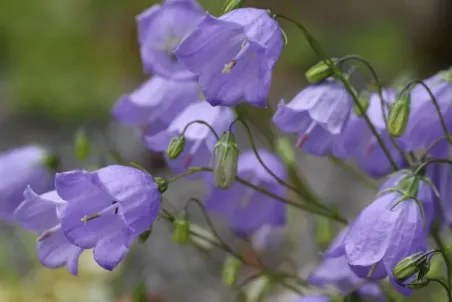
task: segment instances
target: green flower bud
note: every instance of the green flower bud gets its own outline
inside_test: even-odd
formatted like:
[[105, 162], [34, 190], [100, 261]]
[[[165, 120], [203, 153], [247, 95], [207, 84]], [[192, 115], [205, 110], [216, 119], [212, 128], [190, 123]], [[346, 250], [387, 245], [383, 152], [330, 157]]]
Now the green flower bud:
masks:
[[83, 162], [86, 161], [89, 155], [90, 151], [90, 144], [87, 136], [85, 130], [81, 128], [76, 133], [74, 139], [74, 151], [76, 159]]
[[405, 281], [420, 271], [425, 266], [428, 261], [428, 254], [422, 252], [418, 252], [403, 259], [394, 267], [393, 274], [396, 279], [401, 282]]
[[245, 2], [245, 0], [226, 0], [226, 1], [222, 9], [222, 13], [225, 14], [231, 11], [244, 6]]
[[185, 137], [182, 135], [178, 135], [172, 139], [166, 151], [167, 154], [170, 160], [173, 160], [178, 158], [180, 154], [184, 151], [185, 141]]
[[237, 258], [233, 256], [227, 256], [227, 257], [224, 264], [222, 274], [222, 279], [225, 285], [233, 287], [236, 283], [241, 269], [242, 262]]
[[[307, 77], [308, 82], [313, 84], [324, 80], [331, 76], [333, 74], [333, 70], [331, 68], [325, 61], [321, 61], [315, 65], [308, 69], [309, 70], [305, 73], [306, 79]], [[339, 59], [333, 58], [332, 60], [334, 64], [337, 64], [338, 60]]]
[[161, 177], [155, 177], [154, 179], [155, 183], [159, 186], [159, 189], [160, 193], [163, 193], [167, 191], [168, 187], [168, 181], [165, 179]]
[[390, 135], [394, 137], [398, 137], [404, 134], [408, 121], [410, 113], [411, 102], [410, 91], [405, 91], [391, 106], [388, 118], [388, 131]]
[[355, 103], [354, 107], [354, 111], [357, 116], [362, 116], [366, 113], [368, 108], [369, 108], [370, 92], [366, 90], [363, 90], [359, 95], [358, 100], [363, 110], [364, 108], [364, 112], [362, 112], [360, 108]]
[[180, 219], [176, 219], [174, 222], [174, 229], [172, 238], [174, 242], [178, 243], [179, 244], [184, 244], [188, 242], [189, 238], [190, 227], [190, 223], [187, 216], [185, 215]]
[[214, 166], [213, 170], [214, 178], [214, 182], [215, 186], [221, 189], [227, 189], [231, 187], [234, 182], [237, 172], [237, 166], [240, 152], [238, 146], [236, 142], [235, 135], [229, 131], [225, 131], [221, 136], [215, 146], [214, 157]]

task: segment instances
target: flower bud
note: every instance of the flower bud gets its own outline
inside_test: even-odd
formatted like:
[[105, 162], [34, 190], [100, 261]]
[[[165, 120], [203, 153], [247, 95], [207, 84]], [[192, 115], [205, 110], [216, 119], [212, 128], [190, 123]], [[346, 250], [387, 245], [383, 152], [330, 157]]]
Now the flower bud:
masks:
[[354, 108], [355, 114], [358, 116], [362, 116], [366, 113], [370, 103], [369, 101], [370, 97], [370, 92], [366, 90], [364, 90], [359, 94], [358, 101], [359, 102], [361, 106], [360, 107], [365, 111], [363, 112], [355, 103]]
[[394, 268], [393, 272], [394, 278], [400, 282], [404, 282], [405, 281], [420, 271], [426, 264], [428, 260], [428, 255], [423, 252], [419, 252], [405, 258], [398, 263]]
[[222, 9], [222, 13], [225, 14], [233, 10], [243, 7], [245, 3], [245, 0], [226, 0], [226, 1]]
[[180, 154], [184, 151], [185, 141], [185, 137], [182, 135], [178, 135], [172, 139], [166, 151], [167, 154], [170, 160], [173, 160], [178, 158]]
[[178, 243], [179, 244], [184, 244], [188, 242], [190, 230], [190, 223], [187, 216], [185, 214], [183, 217], [174, 221], [174, 229], [172, 238], [174, 242]]
[[[313, 84], [324, 80], [331, 76], [333, 74], [333, 70], [331, 68], [325, 61], [321, 61], [315, 65], [308, 69], [308, 70], [305, 74], [306, 77], [309, 83]], [[338, 59], [333, 58], [332, 60], [335, 65], [338, 61]]]
[[229, 131], [225, 131], [221, 136], [215, 146], [214, 157], [214, 166], [213, 170], [214, 178], [214, 182], [215, 186], [221, 189], [227, 189], [231, 187], [234, 182], [237, 172], [237, 166], [240, 152], [237, 144], [235, 139], [235, 135]]
[[233, 256], [227, 256], [227, 257], [224, 264], [222, 274], [222, 279], [225, 285], [233, 287], [237, 282], [241, 267], [242, 262], [237, 258]]
[[168, 181], [165, 179], [161, 177], [155, 177], [154, 179], [155, 183], [159, 186], [159, 189], [160, 193], [163, 193], [167, 191], [168, 187]]
[[388, 120], [388, 131], [391, 136], [398, 137], [402, 135], [405, 131], [410, 113], [411, 102], [410, 91], [405, 91], [392, 105], [389, 113]]

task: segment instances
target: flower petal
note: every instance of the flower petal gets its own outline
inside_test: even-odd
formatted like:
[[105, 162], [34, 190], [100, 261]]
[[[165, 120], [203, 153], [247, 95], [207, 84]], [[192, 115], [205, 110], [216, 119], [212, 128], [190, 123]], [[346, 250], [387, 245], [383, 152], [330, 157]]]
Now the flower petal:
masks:
[[114, 269], [124, 258], [127, 255], [132, 237], [133, 232], [127, 229], [123, 231], [114, 233], [106, 236], [101, 239], [96, 245], [94, 249], [94, 258], [97, 263], [103, 268], [110, 271]]

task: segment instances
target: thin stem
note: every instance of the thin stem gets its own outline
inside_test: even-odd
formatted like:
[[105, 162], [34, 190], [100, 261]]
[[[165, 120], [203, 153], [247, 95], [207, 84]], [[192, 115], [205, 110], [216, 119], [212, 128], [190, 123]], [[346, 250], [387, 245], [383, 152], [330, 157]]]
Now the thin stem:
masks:
[[429, 278], [427, 282], [429, 282], [428, 283], [432, 281], [437, 283], [441, 285], [445, 290], [447, 294], [449, 302], [452, 302], [452, 296], [450, 291], [450, 287], [449, 287], [442, 281], [438, 279], [433, 278]]
[[189, 126], [196, 123], [205, 125], [205, 126], [209, 128], [211, 132], [215, 135], [216, 139], [219, 140], [219, 137], [215, 130], [211, 125], [204, 121], [200, 120], [196, 120], [187, 124], [184, 128], [182, 132], [182, 135], [184, 135]]
[[340, 82], [342, 82], [346, 89], [352, 97], [355, 104], [361, 112], [363, 117], [368, 125], [372, 133], [375, 137], [389, 161], [393, 169], [396, 171], [399, 169], [389, 150], [385, 144], [382, 138], [368, 116], [363, 106], [359, 101], [358, 97], [354, 89], [351, 85], [348, 80], [332, 60], [330, 56], [322, 49], [316, 40], [308, 30], [302, 24], [291, 18], [281, 15], [274, 16], [288, 21], [292, 23], [298, 27], [302, 31], [306, 38], [308, 42], [313, 49], [324, 61], [331, 69], [336, 76]]
[[426, 149], [421, 157], [421, 161], [425, 161], [425, 160], [427, 157], [429, 152], [440, 143], [445, 139], [448, 139], [449, 137], [449, 135], [445, 136], [443, 136], [433, 141]]
[[377, 189], [378, 185], [362, 174], [354, 168], [342, 160], [331, 155], [329, 157], [335, 164], [339, 166], [344, 170], [345, 170], [351, 174], [358, 180], [360, 181], [368, 187], [372, 189]]
[[414, 174], [417, 175], [430, 164], [439, 163], [452, 165], [452, 160], [445, 159], [439, 158], [434, 158], [436, 159], [431, 159], [422, 163], [415, 171]]
[[452, 139], [449, 135], [447, 125], [443, 117], [439, 104], [431, 90], [422, 80], [414, 80], [405, 85], [405, 87], [401, 90], [400, 94], [401, 94], [411, 87], [412, 85], [419, 84], [425, 88], [429, 95], [438, 115], [444, 133], [450, 145], [451, 143], [452, 145]]
[[451, 274], [452, 272], [452, 264], [447, 254], [447, 248], [444, 243], [441, 237], [440, 232], [438, 227], [436, 227], [432, 229], [432, 236], [442, 256], [445, 263], [447, 272], [447, 276], [448, 288], [451, 288], [452, 280]]
[[[238, 182], [274, 199], [282, 202], [292, 206], [299, 209], [315, 214], [329, 218], [344, 224], [347, 224], [347, 220], [338, 214], [334, 212], [321, 209], [316, 206], [308, 204], [304, 204], [287, 199], [276, 194], [270, 191], [265, 190], [265, 189], [255, 185], [237, 176], [235, 179]], [[199, 167], [193, 167], [195, 168], [190, 168], [186, 171], [168, 180], [168, 183], [171, 183], [175, 181], [189, 175], [201, 172], [213, 172], [213, 168]]]

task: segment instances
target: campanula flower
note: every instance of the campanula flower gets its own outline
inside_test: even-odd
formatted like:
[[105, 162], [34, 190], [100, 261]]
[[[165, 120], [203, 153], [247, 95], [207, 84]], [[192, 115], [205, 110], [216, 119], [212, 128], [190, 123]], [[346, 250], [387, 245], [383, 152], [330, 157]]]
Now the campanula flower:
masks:
[[37, 193], [44, 193], [52, 188], [53, 177], [51, 171], [46, 167], [45, 162], [49, 155], [45, 150], [37, 146], [25, 146], [19, 148], [13, 149], [6, 152], [0, 153], [0, 174], [2, 178], [0, 185], [0, 218], [9, 221], [13, 220], [13, 215], [14, 211], [23, 200], [23, 192], [29, 184]]
[[[197, 120], [201, 120], [212, 126], [219, 135], [229, 128], [234, 119], [234, 114], [231, 108], [225, 107], [213, 107], [208, 103], [204, 101], [200, 101], [190, 105], [175, 118], [168, 128], [154, 135], [145, 136], [144, 140], [148, 148], [154, 151], [161, 152], [166, 150], [171, 140], [175, 137], [182, 134], [185, 127], [191, 122]], [[207, 126], [199, 123], [194, 123], [189, 126], [185, 133], [185, 137], [184, 150], [177, 159], [167, 162], [176, 172], [180, 172], [191, 166], [210, 166], [212, 156], [216, 142], [215, 136]]]
[[306, 152], [311, 154], [324, 156], [332, 152], [334, 140], [342, 133], [349, 119], [352, 108], [353, 102], [352, 98], [342, 84], [332, 79], [328, 79], [317, 84], [310, 85], [297, 94], [293, 100], [288, 104], [281, 101], [276, 112], [273, 117], [273, 121], [282, 131], [292, 133], [298, 133], [299, 137], [296, 146], [301, 147]]
[[265, 107], [271, 81], [273, 67], [278, 59], [283, 45], [281, 29], [277, 21], [272, 18], [265, 9], [243, 8], [234, 10], [217, 18], [207, 13], [193, 31], [187, 36], [175, 50], [176, 57], [192, 72], [198, 77], [200, 86], [208, 102], [214, 105], [232, 106], [244, 100], [249, 103], [261, 107]]
[[176, 81], [163, 78], [159, 76], [154, 76], [136, 90], [129, 94], [122, 96], [113, 107], [112, 114], [118, 121], [126, 125], [142, 127], [151, 127], [154, 133], [159, 129], [161, 130], [167, 127], [179, 113], [185, 109], [190, 104], [199, 99], [199, 89], [198, 84], [194, 81]]
[[85, 250], [72, 244], [64, 236], [61, 226], [61, 215], [68, 203], [61, 199], [55, 191], [51, 191], [40, 195], [36, 194], [29, 186], [23, 194], [25, 199], [17, 208], [14, 213], [15, 220], [27, 230], [39, 233], [37, 241], [37, 251], [38, 257], [42, 265], [49, 268], [58, 268], [66, 265], [70, 273], [74, 275], [78, 275], [78, 261], [80, 254]]
[[62, 228], [65, 235], [71, 243], [85, 249], [94, 248], [94, 259], [102, 267], [108, 270], [114, 269], [126, 255], [133, 240], [149, 228], [159, 215], [161, 195], [159, 188], [152, 176], [137, 169], [123, 166], [113, 165], [91, 172], [76, 170], [57, 174], [55, 184], [58, 195], [68, 203], [61, 217]]
[[438, 213], [442, 216], [444, 223], [448, 226], [452, 226], [452, 201], [451, 203], [452, 195], [452, 167], [447, 164], [432, 164], [427, 167], [427, 175], [434, 185], [438, 191], [440, 196], [441, 213]]
[[[407, 146], [407, 150], [412, 151], [427, 147], [435, 140], [445, 135], [437, 112], [429, 94], [423, 86], [417, 85], [411, 92], [411, 111], [407, 127], [404, 134], [401, 138]], [[427, 79], [424, 82], [431, 90], [437, 101], [449, 132], [452, 132], [452, 107], [449, 105], [452, 98], [452, 70], [442, 71]], [[442, 144], [440, 148], [433, 149], [431, 154], [437, 157], [443, 157], [447, 151], [447, 144]]]
[[[392, 280], [393, 269], [398, 262], [408, 256], [417, 252], [425, 250], [426, 242], [430, 226], [434, 218], [435, 210], [433, 191], [428, 184], [422, 180], [418, 180], [412, 185], [414, 177], [403, 172], [396, 173], [384, 184], [380, 190], [381, 195], [361, 212], [349, 228], [341, 243], [337, 244], [328, 254], [336, 256], [345, 255], [347, 262], [351, 268], [358, 276], [372, 280], [379, 280], [389, 274]], [[411, 198], [401, 201], [404, 196], [400, 192], [382, 190], [395, 185], [405, 194], [410, 196], [415, 195], [420, 204]], [[410, 294], [404, 287], [396, 286], [397, 290], [404, 294]]]
[[[250, 236], [261, 227], [266, 224], [276, 227], [280, 227], [284, 225], [286, 221], [286, 204], [283, 203], [242, 184], [235, 182], [229, 190], [219, 189], [213, 186], [211, 188], [205, 204], [206, 209], [211, 212], [220, 214], [225, 216], [231, 229], [236, 232], [239, 236]], [[282, 186], [262, 167], [253, 151], [248, 150], [241, 153], [239, 158], [237, 175], [253, 184], [263, 188], [273, 193], [283, 197], [286, 193], [286, 189]], [[257, 150], [262, 160], [270, 169], [274, 173], [282, 179], [287, 179], [285, 168], [281, 160], [275, 155], [263, 149]]]
[[[349, 121], [341, 136], [335, 144], [341, 144], [345, 155], [354, 159], [358, 164], [369, 176], [376, 177], [380, 177], [385, 175], [392, 171], [392, 167], [387, 157], [373, 133], [364, 118], [357, 115], [352, 111]], [[398, 150], [394, 147], [384, 121], [383, 112], [380, 98], [377, 93], [372, 93], [369, 98], [369, 106], [367, 112], [368, 117], [385, 144], [399, 168], [404, 168], [406, 163]], [[387, 106], [393, 102], [396, 96], [396, 91], [392, 89], [385, 89], [382, 94], [385, 104], [385, 114], [387, 118]], [[334, 154], [339, 158], [343, 154]], [[335, 150], [333, 147], [333, 154]]]
[[153, 6], [144, 12], [137, 16], [138, 30], [138, 36], [142, 61], [146, 73], [159, 75], [168, 78], [180, 80], [195, 80], [196, 76], [182, 65], [174, 54], [175, 49], [186, 35], [192, 31], [205, 14], [195, 0], [166, 0], [162, 4]]

